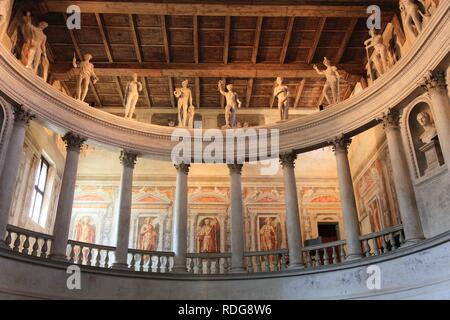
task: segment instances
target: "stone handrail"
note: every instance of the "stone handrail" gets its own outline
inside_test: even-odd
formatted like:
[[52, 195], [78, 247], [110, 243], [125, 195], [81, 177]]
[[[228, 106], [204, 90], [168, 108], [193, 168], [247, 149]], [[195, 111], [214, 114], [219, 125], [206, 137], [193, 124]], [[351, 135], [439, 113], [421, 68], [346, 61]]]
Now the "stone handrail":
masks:
[[375, 256], [387, 253], [395, 250], [399, 248], [404, 245], [405, 239], [402, 224], [397, 226], [391, 227], [383, 230], [379, 232], [371, 233], [360, 237], [362, 247], [365, 257]]
[[266, 251], [244, 252], [244, 259], [246, 260], [246, 264], [247, 272], [278, 272], [282, 271], [286, 269], [289, 258], [288, 257], [288, 249], [276, 249], [278, 250]]
[[225, 274], [230, 271], [231, 263], [231, 253], [186, 253], [188, 273], [197, 274]]
[[11, 225], [7, 225], [6, 229], [7, 231], [7, 235], [5, 241], [6, 245], [11, 247], [14, 252], [18, 252], [29, 255], [42, 258], [47, 258], [53, 238], [53, 236], [46, 234], [33, 231], [21, 228]]
[[304, 247], [302, 248], [304, 260], [304, 263], [307, 268], [313, 267], [317, 267], [323, 265], [336, 264], [345, 261], [345, 249], [344, 249], [346, 242], [345, 240], [340, 240], [336, 241], [330, 242]]
[[68, 244], [67, 247], [69, 262], [72, 263], [87, 265], [91, 266], [108, 268], [111, 266], [110, 262], [113, 261], [111, 255], [113, 255], [115, 251], [115, 247], [81, 242], [72, 240], [68, 240]]
[[[450, 25], [448, 21], [450, 2], [443, 0], [410, 49], [390, 70], [362, 92], [323, 111], [297, 119], [268, 125], [263, 128], [280, 129], [280, 153], [293, 151], [300, 152], [312, 150], [329, 144], [329, 140], [339, 134], [353, 135], [363, 131], [377, 123], [380, 114], [398, 105], [412, 94], [420, 94], [418, 82], [431, 70], [435, 70], [446, 56], [450, 47]], [[36, 120], [62, 133], [72, 131], [89, 139], [122, 149], [133, 150], [146, 156], [166, 160], [170, 159], [171, 151], [176, 143], [170, 139], [175, 128], [159, 126], [127, 120], [91, 107], [58, 91], [28, 70], [2, 46], [0, 46], [0, 88], [1, 94], [18, 104], [22, 105], [36, 115]], [[246, 151], [248, 157], [257, 157], [251, 149]]]
[[131, 259], [129, 259], [129, 269], [133, 271], [149, 272], [164, 273], [170, 272], [173, 265], [174, 252], [156, 251], [150, 251], [135, 249], [128, 249], [128, 254]]

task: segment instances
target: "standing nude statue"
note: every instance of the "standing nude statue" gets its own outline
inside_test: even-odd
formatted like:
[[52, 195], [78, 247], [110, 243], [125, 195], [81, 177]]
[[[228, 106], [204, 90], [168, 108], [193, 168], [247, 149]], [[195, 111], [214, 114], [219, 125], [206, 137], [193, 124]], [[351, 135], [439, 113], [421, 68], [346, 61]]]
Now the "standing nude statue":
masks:
[[125, 99], [124, 103], [125, 109], [125, 113], [124, 117], [130, 119], [132, 119], [135, 109], [137, 103], [139, 98], [139, 94], [143, 89], [142, 83], [138, 81], [138, 77], [136, 73], [133, 73], [132, 79], [133, 80], [128, 82], [126, 87], [125, 94]]
[[399, 5], [401, 12], [402, 22], [405, 29], [405, 33], [409, 34], [414, 39], [418, 36], [422, 29], [422, 24], [420, 18], [421, 13], [417, 4], [414, 3], [414, 0], [400, 0]]
[[283, 84], [283, 80], [281, 77], [277, 77], [276, 81], [276, 85], [274, 89], [274, 94], [273, 92], [274, 97], [278, 99], [278, 107], [281, 121], [286, 120], [288, 120], [289, 100], [289, 96], [290, 94], [288, 86]]
[[75, 68], [80, 67], [80, 72], [78, 76], [77, 83], [77, 99], [84, 102], [85, 98], [86, 98], [90, 83], [91, 83], [91, 77], [94, 85], [98, 81], [98, 77], [96, 75], [94, 71], [94, 65], [89, 61], [93, 58], [91, 54], [84, 54], [84, 59], [78, 66], [75, 54], [73, 60], [73, 67]]
[[218, 86], [219, 92], [224, 96], [226, 100], [225, 115], [225, 128], [236, 128], [236, 108], [241, 108], [242, 103], [239, 99], [237, 93], [233, 89], [233, 85], [229, 83], [226, 87], [227, 91], [224, 90], [224, 85], [223, 81], [219, 81]]
[[192, 104], [191, 106], [189, 106], [187, 114], [187, 127], [190, 128], [194, 128], [194, 122], [195, 112], [195, 108]]
[[178, 111], [178, 126], [181, 127], [185, 127], [187, 126], [188, 116], [187, 118], [188, 111], [188, 107], [193, 106], [192, 99], [193, 101], [191, 89], [189, 88], [188, 87], [188, 80], [184, 80], [182, 83], [182, 87], [180, 88], [176, 88], [174, 92], [175, 97], [178, 98], [178, 105], [177, 103]]
[[[339, 85], [340, 76], [338, 72], [336, 67], [331, 65], [330, 61], [324, 56], [323, 63], [326, 67], [325, 71], [320, 71], [314, 63], [313, 67], [317, 73], [326, 77], [326, 82], [323, 89], [322, 93], [328, 104], [336, 103], [340, 101], [340, 83]], [[332, 99], [328, 96], [328, 89], [331, 89]]]
[[392, 57], [390, 57], [390, 53], [386, 45], [384, 44], [382, 35], [375, 33], [375, 28], [370, 28], [369, 33], [371, 37], [364, 42], [368, 56], [370, 59], [369, 51], [370, 47], [374, 49], [372, 58], [371, 58], [379, 75], [384, 74], [391, 66]]

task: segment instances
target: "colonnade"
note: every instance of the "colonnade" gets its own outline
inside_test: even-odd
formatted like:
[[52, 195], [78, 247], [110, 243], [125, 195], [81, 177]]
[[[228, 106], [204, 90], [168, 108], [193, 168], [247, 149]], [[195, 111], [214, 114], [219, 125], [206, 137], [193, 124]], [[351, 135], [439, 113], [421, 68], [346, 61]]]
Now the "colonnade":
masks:
[[[384, 125], [394, 178], [394, 181], [406, 242], [415, 242], [424, 238], [415, 196], [399, 125], [399, 114], [394, 108], [379, 117]], [[79, 135], [69, 132], [63, 137], [67, 150], [65, 168], [60, 191], [50, 256], [54, 259], [66, 260], [66, 252], [80, 151], [86, 139]], [[344, 135], [339, 135], [328, 142], [335, 152], [343, 216], [345, 227], [347, 250], [346, 259], [358, 259], [362, 257], [359, 222], [347, 149], [352, 141]], [[0, 246], [5, 246], [6, 229], [27, 126], [33, 116], [22, 107], [16, 106], [14, 110], [14, 126], [8, 146], [5, 167], [0, 179]], [[283, 153], [279, 158], [283, 169], [285, 193], [287, 233], [289, 248], [289, 268], [303, 268], [301, 225], [294, 167], [297, 153]], [[129, 149], [121, 152], [122, 173], [120, 187], [120, 210], [114, 268], [127, 268], [128, 243], [130, 228], [131, 207], [134, 166], [139, 155]], [[174, 203], [172, 242], [175, 255], [173, 272], [186, 272], [188, 191], [188, 182], [189, 164], [181, 163], [175, 165], [176, 173], [176, 187]], [[243, 164], [229, 164], [231, 199], [231, 251], [232, 257], [231, 266], [232, 272], [245, 272], [244, 255], [244, 217], [241, 176]], [[431, 107], [447, 167], [450, 163], [450, 109], [444, 81], [441, 73], [428, 74], [422, 85], [428, 90], [432, 103]]]

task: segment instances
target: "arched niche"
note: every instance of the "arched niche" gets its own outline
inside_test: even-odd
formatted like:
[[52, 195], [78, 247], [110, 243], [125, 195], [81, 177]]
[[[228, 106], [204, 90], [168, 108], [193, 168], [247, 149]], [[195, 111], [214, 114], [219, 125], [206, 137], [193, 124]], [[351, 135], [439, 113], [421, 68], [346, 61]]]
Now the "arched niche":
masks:
[[10, 132], [12, 128], [13, 114], [11, 105], [7, 102], [0, 96], [0, 172], [1, 174], [4, 164], [4, 162], [7, 150], [7, 146], [9, 139]]
[[444, 162], [438, 136], [435, 130], [434, 119], [430, 106], [431, 102], [426, 96], [420, 96], [412, 102], [404, 109], [402, 119], [402, 128], [404, 139], [406, 140], [415, 178], [418, 179], [422, 177], [431, 175], [433, 171], [444, 164]]

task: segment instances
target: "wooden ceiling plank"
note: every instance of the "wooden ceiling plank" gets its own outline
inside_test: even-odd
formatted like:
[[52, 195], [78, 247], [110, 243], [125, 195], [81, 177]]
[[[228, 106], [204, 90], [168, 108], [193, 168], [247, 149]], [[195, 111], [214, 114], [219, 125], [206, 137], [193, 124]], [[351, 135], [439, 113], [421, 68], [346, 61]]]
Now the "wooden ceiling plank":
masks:
[[101, 37], [105, 50], [106, 54], [108, 58], [109, 62], [113, 62], [113, 58], [111, 48], [107, 37], [106, 32], [101, 14], [96, 13], [95, 16], [99, 30]]
[[[191, 16], [195, 15], [202, 16], [247, 16], [288, 17], [292, 16], [301, 17], [367, 17], [367, 4], [362, 5], [342, 5], [336, 4], [332, 5], [294, 4], [289, 5], [271, 4], [262, 5], [246, 4], [242, 4], [234, 6], [224, 3], [205, 4], [203, 3], [172, 3], [162, 2], [156, 3], [151, 1], [143, 2], [137, 2], [132, 5], [127, 1], [105, 1], [47, 0], [46, 2], [49, 12], [65, 12], [70, 5], [78, 5], [83, 13], [101, 13], [124, 14], [171, 15], [178, 15]], [[396, 6], [389, 6], [387, 5], [382, 7], [383, 12], [394, 12]]]
[[[72, 29], [68, 29], [71, 40], [73, 45], [75, 49], [76, 55], [77, 55], [79, 60], [81, 61], [83, 60], [83, 56], [75, 34], [73, 30]], [[95, 86], [91, 81], [89, 86], [94, 96], [96, 103], [99, 107], [103, 107], [97, 90]], [[64, 21], [67, 21], [68, 18], [66, 13], [63, 13]]]
[[252, 54], [251, 60], [253, 64], [256, 64], [258, 59], [258, 54], [260, 43], [261, 33], [262, 29], [263, 17], [258, 17], [257, 20], [256, 25], [255, 36]]
[[285, 63], [286, 55], [288, 50], [291, 37], [294, 23], [295, 21], [295, 17], [289, 17], [288, 25], [285, 36], [283, 46], [281, 51], [280, 60], [280, 64], [284, 64]]
[[298, 86], [295, 100], [294, 105], [294, 109], [296, 109], [297, 108], [303, 91], [305, 84], [306, 81], [307, 80], [303, 79], [299, 82]]
[[313, 60], [317, 47], [319, 43], [322, 32], [326, 22], [326, 18], [324, 17], [322, 18], [321, 18], [319, 23], [318, 28], [315, 34], [312, 45], [309, 51], [307, 59], [307, 63], [309, 63], [310, 64]]
[[160, 16], [161, 30], [163, 38], [164, 50], [166, 59], [166, 63], [170, 63], [171, 60], [170, 55], [170, 50], [169, 45], [167, 28], [166, 23], [166, 18], [165, 14]]
[[224, 39], [224, 43], [223, 60], [224, 64], [227, 64], [229, 59], [229, 50], [230, 42], [231, 22], [231, 17], [226, 15], [225, 20]]
[[142, 55], [140, 47], [140, 43], [136, 27], [134, 20], [134, 15], [132, 14], [130, 14], [128, 15], [130, 27], [133, 43], [135, 48], [135, 52], [138, 62], [141, 63], [143, 62]]
[[194, 51], [194, 61], [197, 65], [199, 62], [199, 39], [198, 22], [198, 18], [197, 16], [193, 16], [193, 33]]
[[151, 98], [150, 93], [150, 91], [148, 87], [148, 83], [146, 77], [142, 77], [142, 82], [144, 94], [146, 101], [150, 109], [151, 108], [152, 108]]
[[353, 33], [355, 29], [358, 19], [356, 18], [352, 18], [349, 25], [347, 29], [343, 40], [339, 48], [335, 58], [334, 64], [339, 64], [344, 54]]

